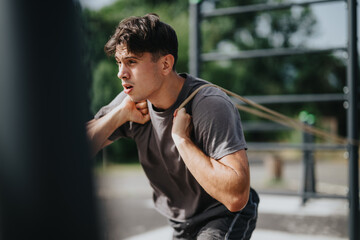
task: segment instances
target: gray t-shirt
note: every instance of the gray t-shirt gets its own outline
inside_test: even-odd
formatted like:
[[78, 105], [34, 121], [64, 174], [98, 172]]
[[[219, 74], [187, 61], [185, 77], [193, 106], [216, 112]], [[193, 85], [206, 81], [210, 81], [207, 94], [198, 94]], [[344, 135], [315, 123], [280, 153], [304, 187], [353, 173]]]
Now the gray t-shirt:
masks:
[[[121, 137], [133, 138], [137, 144], [139, 159], [153, 189], [153, 200], [158, 211], [170, 219], [178, 221], [183, 221], [221, 204], [205, 192], [188, 170], [179, 154], [171, 136], [173, 113], [186, 98], [200, 86], [209, 83], [186, 74], [181, 74], [186, 80], [177, 100], [169, 109], [160, 112], [155, 110], [148, 100], [148, 107], [151, 120], [143, 125], [131, 122], [127, 122], [119, 128], [110, 136], [109, 140], [116, 140]], [[194, 135], [193, 139], [197, 146], [207, 155], [215, 159], [220, 159], [225, 156], [241, 149], [247, 149], [241, 125], [239, 112], [226, 94], [215, 87], [206, 87], [201, 89], [187, 106], [187, 110], [191, 112], [194, 126]], [[95, 118], [100, 118], [122, 102], [126, 95], [122, 91], [110, 104], [104, 107], [96, 114]]]

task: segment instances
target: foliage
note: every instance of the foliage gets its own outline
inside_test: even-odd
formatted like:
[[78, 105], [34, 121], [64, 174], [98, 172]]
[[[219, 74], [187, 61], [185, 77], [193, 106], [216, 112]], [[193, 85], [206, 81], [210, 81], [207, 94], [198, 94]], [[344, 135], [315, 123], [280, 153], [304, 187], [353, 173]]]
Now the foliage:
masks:
[[[331, 54], [312, 54], [283, 57], [270, 57], [229, 61], [216, 61], [203, 63], [201, 67], [201, 77], [230, 90], [242, 95], [302, 94], [309, 93], [341, 93], [345, 83], [345, 67], [342, 59]], [[163, 21], [173, 26], [178, 34], [179, 42], [179, 58], [177, 68], [177, 72], [188, 72], [188, 1], [179, 0], [173, 1], [120, 0], [98, 11], [84, 10], [84, 17], [87, 23], [86, 32], [92, 61], [88, 64], [93, 77], [92, 98], [91, 108], [94, 114], [102, 106], [106, 104], [121, 91], [121, 85], [116, 76], [116, 66], [111, 58], [105, 56], [103, 47], [121, 19], [134, 15], [140, 16], [150, 12], [156, 12]], [[284, 10], [280, 10], [257, 13], [252, 13], [203, 19], [201, 23], [202, 45], [201, 52], [229, 52], [259, 49], [288, 48], [300, 48], [306, 46], [308, 40], [316, 31], [316, 19], [310, 8], [305, 6]], [[341, 104], [310, 104], [276, 104], [269, 107], [296, 118], [301, 110], [306, 109], [317, 116], [328, 116], [338, 113], [338, 117], [345, 115]], [[116, 157], [125, 155], [129, 158], [134, 158], [135, 145], [126, 141], [119, 141], [109, 146], [108, 155], [110, 160], [117, 161]], [[286, 132], [274, 135], [273, 132], [269, 134], [263, 133], [259, 134], [251, 133], [246, 134], [247, 140], [265, 141], [289, 137]], [[204, 5], [204, 9], [213, 7], [220, 8], [229, 7], [238, 5], [240, 1], [232, 0], [221, 1], [215, 0], [208, 0]], [[280, 0], [243, 0], [240, 5], [249, 5], [270, 2], [284, 2]], [[260, 120], [255, 117], [241, 112], [243, 120]]]
[[97, 112], [105, 104], [103, 103], [108, 103], [118, 94], [121, 89], [121, 81], [117, 77], [117, 71], [116, 66], [114, 61], [112, 62], [108, 60], [101, 60], [98, 64], [94, 70], [93, 78], [92, 95], [92, 102], [91, 109], [93, 113]]

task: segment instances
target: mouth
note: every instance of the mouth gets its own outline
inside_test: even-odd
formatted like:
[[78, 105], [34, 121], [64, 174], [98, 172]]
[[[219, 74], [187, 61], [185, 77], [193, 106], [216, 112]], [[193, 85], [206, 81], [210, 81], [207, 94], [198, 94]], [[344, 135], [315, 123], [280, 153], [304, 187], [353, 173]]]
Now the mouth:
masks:
[[127, 95], [128, 94], [133, 90], [133, 86], [129, 84], [122, 84], [122, 85], [124, 89], [124, 91]]

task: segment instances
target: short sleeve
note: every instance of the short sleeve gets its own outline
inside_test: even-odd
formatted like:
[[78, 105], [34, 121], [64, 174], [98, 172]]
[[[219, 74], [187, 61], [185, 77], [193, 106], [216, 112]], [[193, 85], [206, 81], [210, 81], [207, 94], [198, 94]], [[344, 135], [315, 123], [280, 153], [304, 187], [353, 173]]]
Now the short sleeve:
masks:
[[201, 96], [196, 96], [192, 104], [192, 113], [194, 128], [195, 140], [197, 143], [207, 155], [215, 159], [220, 159], [225, 156], [239, 150], [247, 148], [242, 128], [239, 112], [226, 94], [222, 92], [212, 90], [208, 93]]
[[108, 105], [104, 106], [95, 114], [94, 118], [97, 119], [101, 118], [102, 117], [108, 113], [112, 110], [117, 106], [121, 104], [124, 99], [125, 99], [126, 95], [126, 94], [122, 92], [118, 94]]

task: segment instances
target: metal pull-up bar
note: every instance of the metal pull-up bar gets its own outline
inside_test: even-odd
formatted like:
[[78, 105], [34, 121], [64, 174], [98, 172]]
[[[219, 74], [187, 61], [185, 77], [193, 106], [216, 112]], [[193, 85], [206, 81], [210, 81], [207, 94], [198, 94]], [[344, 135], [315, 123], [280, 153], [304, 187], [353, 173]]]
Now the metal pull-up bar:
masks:
[[[331, 2], [342, 2], [342, 0], [325, 0], [305, 1], [296, 3], [259, 4], [247, 6], [241, 6], [229, 8], [216, 9], [204, 12], [200, 12], [200, 6], [203, 0], [190, 0], [190, 7], [189, 11], [190, 15], [189, 42], [190, 40], [189, 55], [189, 73], [195, 76], [199, 76], [201, 61], [227, 60], [240, 59], [259, 57], [264, 57], [314, 53], [338, 51], [347, 51], [348, 55], [347, 72], [347, 86], [349, 90], [345, 96], [349, 106], [347, 109], [347, 139], [359, 139], [359, 108], [358, 97], [359, 93], [358, 64], [357, 35], [357, 0], [347, 0], [348, 30], [348, 46], [330, 49], [281, 49], [255, 50], [239, 52], [231, 54], [213, 53], [201, 54], [200, 25], [202, 18], [218, 17], [226, 15], [242, 14], [251, 12], [270, 11], [290, 8], [294, 6], [306, 6], [314, 4], [321, 4]], [[348, 144], [349, 162], [348, 170], [349, 174], [349, 193], [348, 197], [349, 203], [349, 240], [358, 240], [360, 236], [358, 227], [360, 222], [359, 219], [359, 170], [358, 160], [359, 162], [358, 146], [354, 144]]]
[[317, 4], [319, 4], [331, 2], [335, 2], [344, 1], [342, 0], [316, 0], [314, 1], [307, 1], [288, 3], [277, 3], [259, 4], [244, 6], [240, 6], [225, 8], [210, 10], [212, 11], [207, 11], [201, 14], [204, 18], [214, 17], [227, 15], [244, 14], [244, 13], [269, 11], [287, 9], [293, 7], [299, 7]]
[[[347, 8], [348, 14], [348, 54], [347, 77], [347, 84], [349, 91], [347, 95], [349, 106], [347, 110], [347, 137], [350, 139], [359, 139], [359, 104], [358, 100], [359, 90], [358, 68], [357, 31], [357, 0], [347, 0], [348, 4]], [[358, 162], [359, 158], [359, 149], [357, 146], [349, 144], [348, 146], [349, 160], [348, 173], [349, 171], [349, 203], [350, 207], [349, 216], [349, 234], [350, 240], [355, 240], [360, 239], [359, 226], [360, 221], [359, 216], [359, 166]]]

